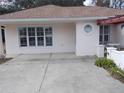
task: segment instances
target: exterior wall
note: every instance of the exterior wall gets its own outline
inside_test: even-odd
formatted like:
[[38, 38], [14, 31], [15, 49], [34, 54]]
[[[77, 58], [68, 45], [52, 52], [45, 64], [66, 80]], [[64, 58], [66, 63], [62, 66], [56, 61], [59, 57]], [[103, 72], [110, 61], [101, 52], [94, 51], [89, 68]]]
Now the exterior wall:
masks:
[[117, 24], [119, 25], [116, 25], [117, 34], [117, 38], [118, 42], [121, 46], [122, 47], [124, 48], [124, 27], [122, 30], [121, 27], [122, 24]]
[[26, 24], [22, 25], [7, 25], [6, 28], [5, 36], [6, 38], [6, 50], [7, 54], [24, 54], [39, 53], [49, 53], [64, 52], [75, 52], [75, 41], [76, 43], [75, 36], [75, 24], [69, 23], [61, 23], [57, 24], [53, 23], [55, 24], [48, 24], [53, 27], [53, 46], [51, 47], [20, 47], [19, 44], [18, 30], [16, 29], [20, 26], [44, 26], [41, 24], [42, 25], [37, 24], [39, 25], [34, 24], [36, 25], [26, 25], [28, 24], [24, 25]]
[[113, 43], [118, 43], [118, 34], [117, 25], [111, 25], [111, 33], [110, 42]]
[[124, 61], [123, 63], [124, 57], [124, 51], [118, 51], [116, 48], [112, 47], [108, 47], [107, 50], [108, 53], [107, 58], [112, 59], [118, 67], [122, 69], [123, 71], [124, 69]]
[[[90, 56], [98, 54], [97, 53], [97, 48], [99, 44], [99, 26], [98, 26], [96, 21], [83, 21], [81, 22], [77, 22], [76, 27], [76, 55], [81, 56], [85, 56], [90, 55]], [[88, 24], [92, 25], [92, 32], [88, 33], [87, 34], [84, 30], [85, 25], [87, 25]]]

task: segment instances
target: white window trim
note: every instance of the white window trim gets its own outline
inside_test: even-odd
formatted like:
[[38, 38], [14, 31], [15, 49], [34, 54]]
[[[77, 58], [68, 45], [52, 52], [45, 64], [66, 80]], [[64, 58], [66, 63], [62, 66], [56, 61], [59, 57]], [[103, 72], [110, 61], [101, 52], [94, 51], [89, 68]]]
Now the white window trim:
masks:
[[[108, 35], [109, 36], [108, 40], [109, 38], [108, 43], [111, 42], [111, 25], [101, 25], [98, 27], [103, 26], [103, 30], [102, 39], [102, 44], [105, 43], [104, 38], [105, 40], [105, 35]], [[109, 26], [110, 30], [109, 34], [106, 34], [104, 33], [105, 29], [104, 31], [105, 27], [105, 26]], [[100, 35], [100, 28], [99, 31], [99, 44], [101, 44], [100, 37], [101, 33]]]
[[[26, 48], [37, 47], [41, 48], [39, 47], [46, 48], [50, 48], [54, 47], [54, 26], [48, 25], [31, 25], [27, 26], [23, 25], [25, 26], [22, 25], [20, 26], [19, 26], [16, 28], [18, 33], [18, 40], [19, 48]], [[27, 46], [23, 47], [21, 45], [20, 41], [19, 28], [23, 27], [21, 28], [26, 27], [27, 39]], [[37, 39], [36, 28], [39, 27], [43, 27], [44, 31], [43, 30], [44, 33], [44, 37], [43, 35], [44, 39], [44, 45], [42, 46], [38, 46]], [[35, 27], [35, 39], [36, 37], [35, 41], [36, 45], [34, 46], [30, 46], [29, 43], [29, 38], [28, 31], [28, 27]], [[52, 46], [46, 46], [46, 39], [45, 32], [45, 28], [48, 28], [46, 27], [51, 27], [52, 29], [52, 36], [51, 34], [52, 38]]]
[[[37, 47], [36, 40], [36, 31], [34, 29], [35, 33], [35, 36], [29, 36], [29, 34], [26, 35], [28, 35], [28, 40], [27, 38], [28, 42], [27, 45], [30, 47]], [[31, 37], [35, 37], [35, 46], [30, 46], [29, 43], [29, 38]], [[31, 26], [34, 28], [37, 28], [33, 26]], [[27, 27], [26, 27], [27, 29], [29, 28]], [[27, 32], [28, 33], [28, 29]]]

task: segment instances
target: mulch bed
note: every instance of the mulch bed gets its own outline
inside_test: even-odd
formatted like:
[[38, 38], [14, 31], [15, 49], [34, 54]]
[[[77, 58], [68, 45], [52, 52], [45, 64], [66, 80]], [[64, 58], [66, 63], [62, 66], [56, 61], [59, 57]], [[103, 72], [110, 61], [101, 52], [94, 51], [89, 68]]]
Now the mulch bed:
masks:
[[109, 74], [110, 73], [110, 75], [115, 79], [120, 81], [120, 82], [124, 83], [124, 77], [116, 73], [111, 74], [112, 73], [109, 72], [111, 71], [107, 69], [104, 69], [108, 71]]
[[7, 58], [3, 59], [0, 59], [0, 64], [3, 64], [12, 59], [13, 58]]
[[118, 80], [123, 83], [124, 83], [124, 77], [120, 76], [117, 74], [118, 75], [114, 74], [113, 73], [112, 77]]

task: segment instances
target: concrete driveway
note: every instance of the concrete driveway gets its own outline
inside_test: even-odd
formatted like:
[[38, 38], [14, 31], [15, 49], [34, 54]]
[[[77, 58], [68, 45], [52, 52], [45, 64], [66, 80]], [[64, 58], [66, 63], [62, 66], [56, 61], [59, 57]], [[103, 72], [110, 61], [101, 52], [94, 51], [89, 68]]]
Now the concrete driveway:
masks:
[[95, 66], [94, 65], [95, 58], [84, 57], [86, 58], [77, 57], [73, 54], [41, 54], [43, 55], [38, 54], [36, 55], [20, 55], [16, 57], [12, 60], [4, 64], [0, 65], [0, 93], [124, 93], [124, 84], [120, 83], [119, 81], [112, 78], [106, 71]]

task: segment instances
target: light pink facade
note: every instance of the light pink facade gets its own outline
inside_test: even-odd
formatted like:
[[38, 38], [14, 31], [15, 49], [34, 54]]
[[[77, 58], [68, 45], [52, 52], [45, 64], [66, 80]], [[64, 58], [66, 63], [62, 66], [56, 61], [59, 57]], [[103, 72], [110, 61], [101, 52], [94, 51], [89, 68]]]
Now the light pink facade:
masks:
[[[72, 22], [71, 24], [67, 23], [61, 23], [59, 24], [55, 23], [53, 24], [23, 24], [19, 25], [21, 24], [16, 25], [16, 24], [11, 25], [7, 25], [6, 28], [6, 34], [5, 32], [6, 38], [6, 50], [7, 54], [24, 54], [41, 53], [50, 53], [67, 52], [75, 52], [75, 26]], [[31, 46], [25, 47], [20, 47], [19, 45], [18, 28], [19, 27], [36, 27], [39, 26], [39, 27], [46, 26], [51, 26], [53, 29], [53, 46], [43, 47], [45, 46], [37, 46], [31, 47], [33, 46], [29, 47]]]
[[[98, 24], [97, 23], [96, 19], [94, 20], [86, 20], [78, 21], [80, 20], [74, 21], [62, 21], [44, 22], [26, 22], [14, 23], [14, 22], [11, 24], [9, 23], [5, 25], [5, 37], [6, 41], [5, 46], [6, 54], [8, 55], [27, 54], [47, 53], [68, 53], [66, 52], [74, 53], [78, 56], [93, 56], [98, 54], [99, 40], [100, 28]], [[36, 26], [40, 26], [42, 27], [47, 26], [51, 26], [53, 29], [53, 46], [45, 46], [47, 47], [41, 46], [36, 46], [32, 47], [30, 46], [24, 47], [20, 47], [19, 41], [19, 37], [18, 28], [21, 27], [38, 27]], [[124, 42], [123, 44], [124, 38], [123, 40], [124, 35], [122, 29], [121, 30], [120, 25], [111, 25], [111, 32], [110, 41], [113, 43], [117, 43], [121, 44], [122, 48], [124, 46]], [[92, 26], [92, 30], [90, 33], [86, 33], [83, 28], [87, 25], [91, 25]], [[3, 49], [1, 46], [1, 50]], [[2, 47], [2, 42], [1, 45]]]
[[[6, 53], [7, 55], [24, 54], [48, 53], [63, 53], [72, 52], [79, 56], [94, 55], [96, 55], [97, 49], [98, 44], [99, 46], [99, 27], [96, 22], [96, 21], [79, 21], [75, 22], [63, 22], [43, 23], [36, 23], [36, 22], [31, 24], [29, 23], [9, 24], [5, 25], [5, 34], [6, 42], [5, 44], [6, 48]], [[20, 47], [19, 44], [18, 27], [26, 27], [24, 26], [28, 27], [41, 26], [51, 26], [53, 29], [53, 46], [45, 47], [40, 46], [30, 47]], [[84, 26], [86, 25], [88, 24], [92, 25], [93, 29], [94, 30], [90, 33], [89, 34], [84, 31]], [[91, 42], [92, 39], [92, 44]], [[86, 42], [88, 43], [85, 43]]]

